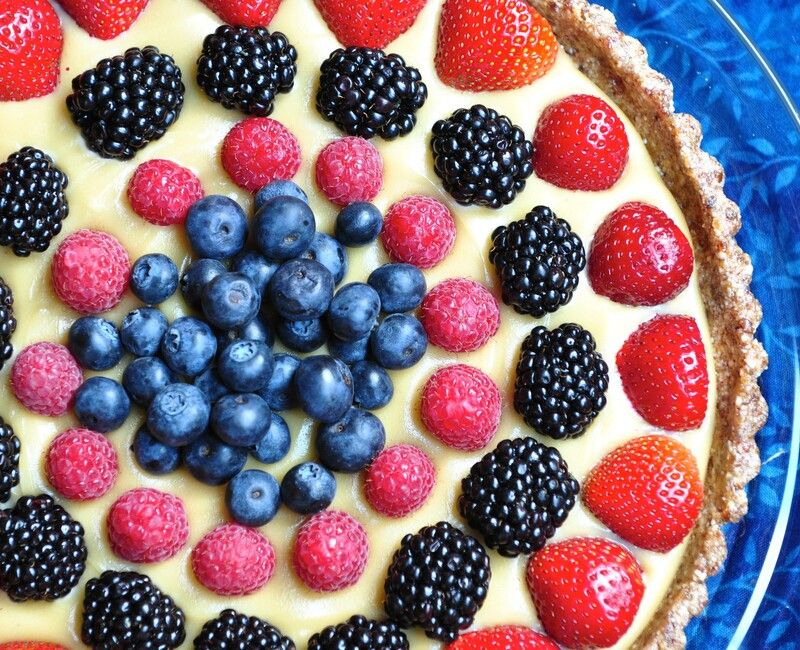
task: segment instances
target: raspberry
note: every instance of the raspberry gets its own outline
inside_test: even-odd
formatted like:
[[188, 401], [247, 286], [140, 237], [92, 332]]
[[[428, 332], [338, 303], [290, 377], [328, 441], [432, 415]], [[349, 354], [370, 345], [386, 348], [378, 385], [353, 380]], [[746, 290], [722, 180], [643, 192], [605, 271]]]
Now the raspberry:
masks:
[[298, 576], [312, 591], [329, 592], [337, 591], [354, 584], [359, 580], [366, 566], [369, 550], [367, 535], [361, 524], [348, 514], [340, 511], [323, 511], [311, 517], [304, 522], [298, 533], [293, 552], [293, 565]]
[[77, 500], [88, 500], [97, 498], [106, 494], [116, 481], [119, 470], [117, 453], [106, 437], [89, 429], [73, 428], [65, 431], [56, 437], [50, 445], [46, 459], [46, 474], [51, 485], [62, 495], [68, 499]]
[[61, 243], [52, 261], [52, 281], [56, 295], [67, 305], [82, 314], [97, 314], [115, 307], [120, 301], [127, 287], [130, 273], [130, 261], [125, 249], [117, 239], [107, 233], [90, 230], [81, 230], [72, 234]]
[[52, 416], [60, 416], [66, 412], [83, 380], [82, 372], [76, 361], [67, 348], [61, 345], [47, 342], [40, 342], [27, 347], [17, 356], [11, 371], [11, 385], [16, 398], [29, 410], [41, 415]]
[[201, 539], [192, 551], [191, 560], [193, 571], [198, 580], [208, 589], [220, 595], [246, 595], [258, 590], [268, 582], [272, 576], [275, 568], [275, 554], [272, 544], [257, 530], [236, 524], [222, 524], [208, 533]]
[[187, 542], [189, 531], [188, 519], [184, 505], [181, 499], [173, 495], [148, 488], [136, 488], [125, 493], [112, 505], [107, 518], [107, 526], [109, 539], [113, 553], [129, 562], [144, 563], [158, 562], [174, 556]]
[[234, 182], [239, 186], [251, 192], [255, 192], [274, 180], [289, 180], [295, 176], [301, 163], [301, 152], [299, 143], [293, 133], [277, 120], [266, 117], [252, 117], [244, 120], [235, 125], [225, 137], [222, 148], [222, 165]]
[[428, 335], [430, 342], [450, 352], [467, 352], [479, 349], [497, 332], [500, 322], [499, 306], [493, 295], [482, 285], [472, 280], [461, 278], [455, 278], [443, 281], [429, 292], [423, 300], [420, 312], [420, 319]]
[[34, 641], [16, 641], [12, 642], [0, 643], [0, 650], [68, 650], [63, 646], [58, 644]]
[[426, 382], [421, 399], [421, 417], [426, 428], [443, 443], [450, 447], [465, 451], [474, 451], [484, 448], [493, 438], [499, 425], [501, 414], [501, 396], [498, 386], [490, 377], [478, 369], [464, 364], [454, 364], [437, 370]]
[[385, 216], [381, 238], [384, 247], [392, 261], [409, 263], [424, 269], [431, 268], [443, 260], [452, 249], [456, 234], [455, 222], [448, 208], [436, 199], [423, 196], [412, 196], [401, 200], [390, 207]]
[[128, 198], [134, 211], [141, 217], [152, 224], [163, 226], [184, 223], [188, 210], [195, 202], [204, 197], [204, 190], [198, 177], [190, 170], [172, 161], [159, 159], [142, 163], [136, 170], [130, 181], [128, 188]]
[[345, 137], [328, 144], [320, 153], [316, 162], [316, 181], [321, 191], [330, 201], [339, 206], [345, 206], [355, 202], [368, 202], [375, 198], [383, 184], [383, 162], [379, 152], [369, 141], [359, 137]]
[[434, 465], [428, 455], [414, 445], [400, 444], [385, 449], [375, 459], [366, 471], [365, 488], [366, 498], [375, 510], [389, 517], [403, 517], [419, 509], [425, 502], [434, 486], [436, 478]]

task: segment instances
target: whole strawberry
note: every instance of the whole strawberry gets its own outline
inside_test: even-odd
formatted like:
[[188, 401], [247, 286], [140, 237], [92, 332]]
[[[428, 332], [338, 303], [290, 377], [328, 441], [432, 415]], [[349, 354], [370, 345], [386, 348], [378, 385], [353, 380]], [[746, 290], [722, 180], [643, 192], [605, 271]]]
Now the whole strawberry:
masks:
[[557, 645], [546, 636], [527, 627], [508, 625], [482, 629], [462, 635], [454, 642], [447, 646], [447, 650], [559, 650]]
[[232, 25], [250, 27], [267, 27], [273, 18], [281, 4], [281, 0], [201, 0], [227, 24]]
[[82, 28], [92, 36], [104, 40], [110, 40], [127, 31], [138, 18], [147, 6], [151, 0], [58, 0], [59, 4], [67, 11], [78, 24]]
[[354, 46], [383, 49], [412, 26], [427, 0], [313, 0], [324, 20], [341, 44], [347, 47]]

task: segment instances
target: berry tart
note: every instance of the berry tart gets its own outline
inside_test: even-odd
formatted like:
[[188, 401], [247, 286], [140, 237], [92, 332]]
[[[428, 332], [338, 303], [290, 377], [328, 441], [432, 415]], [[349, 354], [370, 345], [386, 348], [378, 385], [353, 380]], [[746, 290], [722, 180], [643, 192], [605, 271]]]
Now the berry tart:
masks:
[[767, 359], [755, 336], [761, 309], [749, 291], [751, 264], [734, 240], [741, 215], [723, 193], [724, 171], [701, 148], [697, 120], [673, 112], [671, 83], [650, 68], [642, 45], [618, 31], [609, 12], [579, 0], [9, 0], [0, 14], [0, 345], [0, 648], [296, 648], [353, 650], [683, 647], [685, 624], [706, 605], [706, 580], [725, 560], [722, 524], [739, 520], [748, 508], [744, 488], [760, 469], [754, 437], [767, 415], [756, 381]]

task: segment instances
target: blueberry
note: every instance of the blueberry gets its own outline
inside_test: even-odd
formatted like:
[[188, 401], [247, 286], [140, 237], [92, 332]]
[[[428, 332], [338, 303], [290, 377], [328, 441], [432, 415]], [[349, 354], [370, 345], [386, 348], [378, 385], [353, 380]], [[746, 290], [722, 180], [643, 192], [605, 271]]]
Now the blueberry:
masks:
[[414, 310], [420, 305], [426, 292], [426, 282], [423, 274], [418, 268], [410, 264], [397, 263], [395, 264], [386, 264], [374, 270], [368, 278], [368, 284], [376, 290], [380, 298], [382, 310], [387, 313], [400, 313]]
[[242, 470], [247, 460], [247, 450], [226, 444], [211, 433], [205, 433], [187, 446], [184, 452], [184, 465], [193, 477], [205, 484], [214, 486], [226, 483]]
[[216, 259], [196, 259], [182, 275], [180, 282], [181, 291], [188, 304], [193, 307], [199, 308], [201, 304], [202, 294], [205, 287], [211, 280], [227, 271], [224, 265]]
[[280, 490], [283, 503], [290, 509], [297, 513], [307, 515], [322, 511], [332, 503], [336, 490], [336, 482], [332, 473], [317, 463], [311, 462], [306, 462], [292, 468], [287, 472], [282, 481]]
[[265, 343], [271, 347], [274, 343], [274, 335], [272, 329], [262, 317], [258, 315], [243, 326], [230, 330], [217, 332], [218, 350], [222, 350], [229, 344], [234, 341], [241, 340], [260, 341]]
[[253, 320], [258, 313], [261, 302], [261, 298], [251, 280], [246, 276], [239, 273], [229, 272], [217, 276], [207, 284], [203, 291], [201, 302], [203, 311], [208, 322], [213, 326], [222, 330], [228, 330], [242, 326]]
[[75, 395], [73, 406], [75, 416], [84, 427], [100, 433], [107, 433], [120, 427], [125, 421], [129, 415], [131, 406], [130, 399], [122, 386], [114, 380], [104, 377], [90, 377], [78, 389]]
[[263, 295], [272, 276], [280, 265], [278, 262], [269, 261], [263, 256], [257, 252], [247, 249], [238, 254], [232, 261], [231, 270], [246, 276], [251, 280], [259, 295]]
[[133, 265], [130, 278], [130, 287], [132, 292], [143, 302], [149, 305], [156, 305], [162, 303], [174, 294], [177, 289], [179, 281], [179, 273], [175, 264], [168, 256], [161, 254], [148, 254], [139, 258]]
[[357, 408], [351, 408], [341, 420], [328, 424], [320, 424], [316, 434], [316, 449], [321, 462], [331, 470], [345, 472], [357, 472], [367, 467], [384, 447], [386, 441], [385, 430], [380, 420], [373, 414]]
[[215, 368], [209, 368], [195, 378], [193, 383], [201, 390], [211, 404], [215, 403], [217, 400], [230, 392], [228, 388], [223, 384], [219, 377]]
[[328, 335], [321, 319], [316, 318], [311, 320], [289, 321], [279, 318], [276, 324], [276, 333], [281, 342], [289, 348], [296, 351], [306, 353], [314, 351], [324, 344]]
[[332, 299], [327, 316], [327, 322], [332, 334], [343, 340], [350, 341], [360, 339], [370, 334], [376, 323], [381, 308], [380, 300], [376, 291], [368, 285], [363, 283], [350, 283], [339, 289]]
[[165, 444], [175, 447], [183, 446], [198, 438], [207, 428], [210, 416], [210, 406], [208, 400], [199, 388], [190, 384], [174, 383], [163, 388], [156, 394], [147, 411], [147, 425], [152, 435]]
[[265, 203], [255, 214], [253, 229], [253, 238], [257, 249], [268, 259], [278, 261], [289, 260], [302, 254], [311, 244], [316, 226], [314, 214], [306, 202], [290, 196], [279, 196]]
[[123, 319], [120, 330], [120, 339], [123, 346], [132, 354], [136, 356], [153, 356], [158, 353], [163, 337], [169, 326], [166, 316], [156, 308], [150, 307], [143, 307], [128, 313]]
[[324, 233], [316, 232], [309, 247], [301, 256], [305, 258], [318, 261], [330, 271], [334, 279], [334, 283], [338, 285], [344, 277], [348, 269], [348, 260], [346, 252], [341, 243], [333, 237]]
[[389, 403], [393, 397], [394, 391], [392, 380], [384, 368], [370, 361], [358, 361], [350, 367], [353, 378], [354, 392], [354, 403], [365, 409], [371, 410], [381, 408]]
[[335, 237], [343, 244], [350, 247], [363, 246], [377, 239], [382, 229], [383, 219], [380, 210], [372, 204], [363, 202], [354, 202], [342, 209], [337, 216], [335, 226]]
[[294, 374], [293, 383], [299, 406], [312, 418], [325, 423], [335, 422], [344, 416], [352, 404], [353, 396], [352, 376], [348, 367], [339, 360], [327, 355], [317, 355], [304, 358]]
[[422, 325], [415, 317], [405, 314], [392, 314], [385, 318], [373, 332], [370, 341], [370, 348], [375, 361], [386, 369], [403, 369], [411, 367], [421, 359], [427, 348], [428, 342], [426, 333]]
[[348, 365], [364, 359], [367, 357], [370, 336], [352, 341], [344, 341], [334, 336], [330, 336], [328, 342], [328, 350], [331, 355], [341, 360]]
[[265, 343], [258, 341], [239, 340], [229, 344], [218, 356], [217, 371], [220, 380], [232, 391], [245, 393], [257, 391], [265, 387], [273, 371], [272, 351]]
[[132, 400], [139, 405], [148, 405], [159, 391], [164, 387], [176, 381], [175, 376], [162, 360], [156, 357], [150, 356], [135, 359], [128, 365], [123, 374], [122, 379], [123, 386]]
[[274, 366], [272, 375], [266, 387], [259, 394], [265, 399], [272, 410], [281, 411], [296, 407], [296, 399], [293, 384], [294, 373], [300, 365], [300, 359], [289, 353], [277, 353], [273, 358]]
[[334, 281], [331, 272], [317, 261], [305, 259], [296, 259], [285, 263], [277, 270], [268, 287], [268, 292], [275, 309], [280, 316], [288, 320], [309, 320], [321, 317], [328, 308], [333, 295]]
[[308, 203], [308, 198], [305, 192], [293, 182], [288, 180], [275, 180], [263, 187], [256, 193], [254, 202], [256, 211], [260, 209], [263, 205], [272, 199], [281, 196], [289, 196]]
[[123, 351], [118, 330], [113, 323], [100, 317], [92, 316], [85, 316], [76, 320], [70, 328], [68, 338], [68, 348], [81, 366], [89, 370], [99, 371], [111, 369], [122, 359]]
[[235, 256], [244, 246], [247, 233], [247, 218], [241, 207], [230, 198], [218, 195], [210, 195], [196, 202], [188, 211], [185, 227], [192, 248], [200, 257], [216, 259], [225, 259]]
[[178, 374], [193, 377], [201, 373], [209, 367], [216, 353], [217, 341], [212, 330], [205, 322], [193, 317], [181, 317], [174, 321], [165, 333], [161, 345], [161, 355], [169, 367]]
[[291, 443], [291, 438], [289, 428], [286, 422], [280, 415], [273, 413], [269, 429], [262, 439], [258, 441], [250, 451], [253, 456], [259, 461], [266, 464], [278, 462], [284, 458], [288, 453]]
[[211, 423], [213, 431], [220, 439], [229, 444], [241, 447], [252, 447], [264, 437], [269, 429], [271, 421], [271, 412], [268, 405], [259, 395], [249, 393], [223, 395], [214, 405], [211, 412]]
[[146, 426], [141, 426], [135, 435], [132, 448], [137, 462], [148, 473], [159, 475], [167, 474], [177, 470], [181, 463], [181, 454], [179, 449], [164, 444], [155, 438], [149, 431]]
[[280, 488], [276, 479], [271, 475], [261, 470], [256, 469], [244, 470], [234, 477], [228, 484], [226, 490], [226, 505], [233, 520], [241, 525], [255, 527], [263, 526], [274, 518], [280, 505]]

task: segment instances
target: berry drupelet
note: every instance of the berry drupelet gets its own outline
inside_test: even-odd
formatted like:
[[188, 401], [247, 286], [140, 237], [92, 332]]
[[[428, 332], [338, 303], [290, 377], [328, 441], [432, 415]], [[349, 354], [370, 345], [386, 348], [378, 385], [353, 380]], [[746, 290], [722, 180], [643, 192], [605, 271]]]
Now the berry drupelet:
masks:
[[501, 284], [503, 301], [514, 308], [518, 313], [529, 314], [537, 318], [553, 312], [570, 301], [578, 283], [578, 274], [586, 266], [586, 255], [581, 239], [572, 231], [568, 222], [557, 217], [549, 207], [537, 206], [522, 219], [497, 228], [492, 235], [492, 247], [489, 254], [489, 261], [494, 265]]
[[180, 646], [185, 638], [184, 612], [146, 576], [135, 572], [105, 571], [100, 577], [89, 580], [85, 588], [81, 632], [82, 642], [95, 650], [117, 650], [121, 648], [135, 648], [143, 650], [169, 650]]
[[522, 191], [533, 170], [531, 161], [532, 145], [525, 137], [523, 130], [512, 123], [510, 119], [483, 105], [475, 105], [468, 109], [458, 109], [449, 118], [437, 121], [433, 127], [431, 143], [435, 172], [442, 179], [444, 188], [461, 205], [477, 204], [497, 209], [512, 202], [518, 193]]
[[395, 553], [386, 578], [384, 607], [387, 615], [401, 627], [420, 626], [428, 637], [450, 643], [456, 639], [460, 631], [470, 626], [486, 597], [491, 576], [489, 557], [477, 539], [464, 533], [447, 522], [440, 522], [435, 525], [423, 528], [416, 534], [406, 535]]
[[291, 639], [282, 635], [279, 630], [260, 618], [239, 613], [232, 609], [226, 609], [216, 618], [206, 622], [193, 643], [195, 650], [295, 650], [295, 645]]
[[564, 522], [575, 503], [580, 488], [577, 480], [569, 473], [567, 465], [557, 449], [543, 445], [530, 436], [501, 442], [496, 449], [486, 455], [472, 467], [469, 473], [462, 481], [462, 493], [458, 502], [459, 511], [471, 527], [481, 533], [487, 545], [507, 557], [528, 554], [540, 549]]
[[321, 66], [321, 75], [316, 100], [317, 109], [324, 118], [335, 123], [346, 134], [369, 139], [376, 136], [389, 140], [409, 134], [416, 124], [416, 111], [423, 106], [427, 98], [427, 86], [422, 82], [420, 73], [415, 67], [407, 66], [402, 56], [395, 54], [387, 54], [381, 50], [362, 47], [335, 50]]
[[0, 416], [0, 502], [8, 501], [11, 495], [11, 489], [19, 484], [20, 477], [19, 470], [20, 448], [20, 440], [15, 434], [11, 425], [7, 423]]
[[128, 49], [124, 54], [101, 60], [97, 65], [74, 78], [72, 82], [72, 92], [65, 101], [73, 120], [81, 130], [88, 147], [103, 157], [125, 160], [130, 159], [150, 142], [162, 137], [179, 116], [183, 105], [185, 89], [181, 71], [171, 56], [161, 53], [155, 46]]
[[557, 439], [572, 438], [582, 435], [606, 404], [606, 391], [609, 383], [608, 366], [596, 349], [596, 343], [591, 333], [577, 324], [566, 323], [553, 330], [540, 326], [535, 327], [523, 342], [517, 369], [514, 393], [514, 407], [528, 425], [540, 433]]
[[68, 216], [69, 210], [65, 189], [68, 184], [68, 177], [54, 163], [50, 156], [33, 147], [26, 147], [11, 154], [6, 161], [0, 164], [0, 246], [9, 246], [14, 254], [21, 257], [27, 256], [32, 252], [43, 252], [48, 248], [51, 241], [61, 230], [63, 220]]
[[14, 601], [44, 600], [51, 601], [66, 596], [78, 583], [85, 569], [87, 554], [83, 527], [48, 495], [22, 496], [13, 508], [0, 510], [0, 588]]
[[0, 276], [0, 371], [11, 356], [13, 352], [13, 347], [11, 342], [11, 338], [16, 329], [17, 323], [14, 313], [13, 306], [13, 293], [11, 289]]
[[308, 641], [308, 650], [339, 650], [343, 648], [365, 650], [409, 650], [409, 642], [403, 631], [392, 621], [381, 622], [367, 618], [361, 615], [354, 615], [344, 623], [328, 626], [320, 632], [313, 635]]
[[279, 32], [270, 33], [265, 27], [252, 27], [222, 25], [204, 39], [202, 52], [197, 63], [197, 82], [210, 99], [229, 109], [237, 109], [246, 114], [264, 117], [272, 114], [277, 93], [288, 93], [292, 89], [297, 69], [297, 52], [285, 35]]

